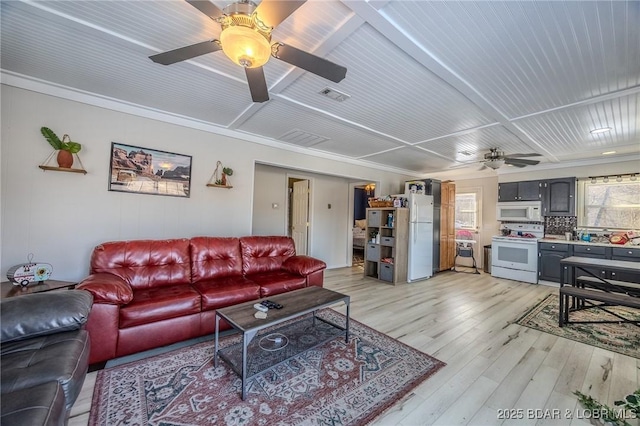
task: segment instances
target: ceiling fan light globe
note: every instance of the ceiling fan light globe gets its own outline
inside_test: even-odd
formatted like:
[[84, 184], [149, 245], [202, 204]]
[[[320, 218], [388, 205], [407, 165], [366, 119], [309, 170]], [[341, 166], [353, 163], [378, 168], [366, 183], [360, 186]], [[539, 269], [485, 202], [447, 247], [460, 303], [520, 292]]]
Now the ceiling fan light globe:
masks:
[[505, 161], [502, 159], [494, 159], [492, 160], [486, 161], [485, 164], [488, 167], [495, 170], [499, 168], [504, 165]]
[[224, 53], [235, 63], [246, 68], [255, 68], [260, 67], [267, 63], [271, 54], [271, 46], [266, 38], [256, 31], [248, 27], [238, 26], [229, 26], [223, 30], [220, 36], [220, 42]]

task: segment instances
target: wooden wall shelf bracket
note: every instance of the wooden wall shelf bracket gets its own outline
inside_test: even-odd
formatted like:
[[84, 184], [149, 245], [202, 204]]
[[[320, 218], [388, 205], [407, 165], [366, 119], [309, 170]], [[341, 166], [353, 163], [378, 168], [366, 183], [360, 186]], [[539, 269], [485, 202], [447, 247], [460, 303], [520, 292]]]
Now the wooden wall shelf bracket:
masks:
[[87, 174], [87, 172], [84, 167], [77, 153], [72, 154], [74, 158], [74, 164], [77, 162], [80, 166], [80, 168], [65, 168], [52, 165], [56, 163], [53, 158], [59, 150], [53, 150], [53, 151], [42, 164], [37, 166], [44, 171], [55, 171], [76, 173]]
[[224, 188], [228, 189], [233, 188], [233, 186], [227, 185], [221, 185], [208, 183], [206, 186], [209, 187]]

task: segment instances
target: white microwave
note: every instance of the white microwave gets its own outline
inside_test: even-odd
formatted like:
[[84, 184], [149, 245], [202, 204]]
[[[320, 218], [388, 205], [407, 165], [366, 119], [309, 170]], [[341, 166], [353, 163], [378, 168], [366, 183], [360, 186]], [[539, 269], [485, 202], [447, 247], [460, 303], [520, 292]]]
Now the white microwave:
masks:
[[514, 202], [499, 202], [497, 205], [497, 220], [505, 222], [542, 222], [542, 212], [541, 201], [519, 201]]

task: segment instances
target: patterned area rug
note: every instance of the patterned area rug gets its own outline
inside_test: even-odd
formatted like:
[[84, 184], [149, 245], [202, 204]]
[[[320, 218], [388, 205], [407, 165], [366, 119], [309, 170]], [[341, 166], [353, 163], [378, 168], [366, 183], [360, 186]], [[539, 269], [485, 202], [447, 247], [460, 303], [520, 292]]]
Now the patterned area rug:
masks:
[[[561, 328], [558, 325], [559, 297], [553, 293], [547, 297], [523, 316], [515, 323], [528, 327], [569, 339], [623, 354], [636, 358], [640, 358], [640, 327], [628, 323], [582, 324], [568, 324]], [[615, 317], [599, 309], [589, 309], [570, 313], [570, 319], [576, 321], [609, 320], [615, 320]], [[640, 320], [640, 310], [622, 307], [609, 307], [611, 311], [621, 315], [626, 318]]]
[[[98, 372], [90, 415], [89, 425], [135, 424], [140, 425], [199, 425], [210, 424], [243, 425], [359, 425], [368, 423], [380, 415], [414, 388], [445, 365], [440, 361], [370, 328], [356, 321], [350, 320], [350, 342], [346, 343], [343, 335], [294, 357], [257, 375], [248, 382], [246, 401], [241, 400], [241, 379], [221, 360], [217, 368], [213, 367], [213, 342], [205, 342], [164, 354]], [[324, 309], [318, 315], [339, 324], [344, 324], [346, 317], [330, 309]], [[221, 338], [221, 347], [227, 348], [241, 340], [237, 333]], [[254, 341], [269, 337], [269, 330], [257, 336]]]

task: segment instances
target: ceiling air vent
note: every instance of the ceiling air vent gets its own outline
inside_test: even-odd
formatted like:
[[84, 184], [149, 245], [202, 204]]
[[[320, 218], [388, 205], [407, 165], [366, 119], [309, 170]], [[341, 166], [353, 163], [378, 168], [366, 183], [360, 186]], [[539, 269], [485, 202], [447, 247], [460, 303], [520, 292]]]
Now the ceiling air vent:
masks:
[[331, 99], [335, 100], [339, 102], [342, 102], [350, 98], [351, 96], [345, 93], [343, 93], [335, 89], [328, 87], [323, 88], [319, 93]]
[[309, 147], [329, 140], [330, 138], [314, 134], [298, 129], [294, 129], [288, 132], [287, 132], [278, 138], [280, 141], [293, 144], [300, 146]]

